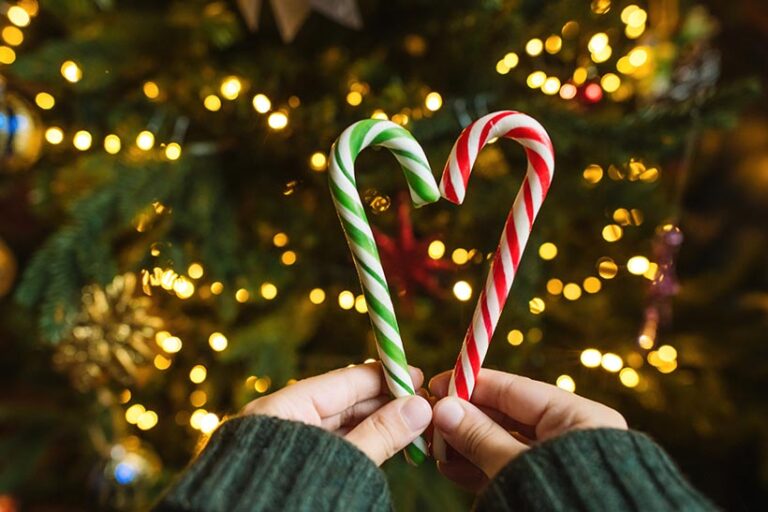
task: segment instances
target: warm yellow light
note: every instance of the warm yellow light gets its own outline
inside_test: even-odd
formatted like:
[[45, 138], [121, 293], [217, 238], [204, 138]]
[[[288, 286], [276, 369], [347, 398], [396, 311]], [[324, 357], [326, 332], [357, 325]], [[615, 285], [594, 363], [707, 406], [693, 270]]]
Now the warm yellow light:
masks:
[[570, 20], [564, 24], [561, 30], [562, 35], [567, 38], [572, 38], [578, 35], [580, 28], [578, 23], [574, 20]]
[[164, 370], [168, 369], [171, 365], [171, 359], [166, 357], [161, 354], [157, 354], [154, 358], [153, 363], [155, 367], [159, 370]]
[[196, 279], [200, 279], [204, 274], [204, 267], [199, 263], [195, 262], [195, 263], [190, 264], [188, 268], [187, 273], [191, 278]]
[[617, 208], [613, 213], [613, 220], [621, 225], [631, 225], [631, 218], [629, 210], [625, 208]]
[[35, 100], [36, 104], [43, 110], [48, 110], [52, 109], [55, 105], [55, 98], [50, 94], [46, 92], [41, 92], [36, 95]]
[[156, 412], [152, 411], [147, 411], [142, 414], [139, 417], [136, 424], [142, 430], [149, 430], [155, 426], [158, 421], [158, 417]]
[[311, 303], [318, 305], [324, 302], [326, 298], [326, 294], [324, 290], [319, 288], [315, 288], [310, 291], [309, 295], [309, 299]]
[[643, 256], [633, 256], [628, 260], [627, 265], [627, 270], [631, 273], [637, 275], [641, 275], [645, 273], [649, 268], [650, 264], [649, 260]]
[[196, 384], [199, 384], [205, 381], [207, 377], [207, 370], [205, 366], [198, 364], [193, 367], [190, 371], [189, 375], [190, 381]]
[[462, 280], [456, 282], [453, 287], [453, 292], [456, 298], [461, 301], [467, 301], [471, 298], [472, 294], [472, 286], [467, 282]]
[[222, 105], [221, 99], [217, 95], [210, 94], [204, 98], [203, 104], [206, 109], [210, 111], [215, 112], [220, 110]]
[[27, 27], [30, 23], [30, 15], [22, 7], [18, 6], [11, 6], [6, 13], [6, 15], [11, 23], [19, 27]]
[[202, 407], [206, 403], [208, 398], [206, 392], [202, 390], [195, 390], [190, 394], [189, 399], [191, 405], [197, 408]]
[[104, 142], [104, 148], [107, 153], [112, 154], [116, 154], [121, 151], [122, 146], [121, 139], [116, 134], [110, 134], [105, 137]]
[[498, 74], [505, 75], [509, 73], [510, 69], [505, 63], [503, 59], [500, 59], [497, 63], [495, 68]]
[[591, 184], [595, 184], [601, 181], [603, 177], [603, 171], [602, 167], [596, 164], [589, 164], [584, 170], [582, 174], [584, 180]]
[[541, 88], [544, 93], [548, 95], [554, 95], [558, 93], [560, 89], [560, 84], [561, 86], [560, 80], [556, 77], [548, 77], [545, 81]]
[[56, 127], [51, 127], [46, 130], [45, 134], [45, 138], [47, 142], [53, 145], [58, 145], [63, 141], [64, 137], [64, 133], [60, 128]]
[[592, 348], [587, 349], [583, 350], [580, 356], [580, 360], [581, 364], [588, 368], [596, 368], [600, 366], [602, 359], [602, 355], [600, 351], [596, 349]]
[[575, 283], [569, 283], [564, 286], [563, 291], [563, 296], [567, 299], [573, 301], [577, 300], [581, 297], [582, 293], [581, 289], [579, 285]]
[[673, 362], [663, 363], [657, 367], [658, 371], [665, 374], [671, 373], [678, 367], [678, 363], [675, 361], [671, 361]]
[[621, 370], [619, 374], [619, 379], [623, 385], [629, 388], [633, 388], [638, 385], [640, 380], [639, 375], [633, 368], [626, 367]]
[[243, 288], [241, 288], [236, 291], [235, 296], [236, 301], [240, 303], [244, 303], [248, 301], [250, 297], [250, 295], [249, 291]]
[[554, 278], [547, 281], [546, 286], [547, 292], [553, 295], [558, 295], [562, 293], [563, 287], [563, 283], [560, 279]]
[[546, 74], [542, 71], [535, 71], [528, 75], [526, 82], [528, 86], [533, 89], [541, 87], [543, 85], [547, 78]]
[[522, 344], [524, 340], [524, 336], [522, 332], [518, 329], [514, 329], [509, 331], [507, 335], [507, 340], [510, 345], [514, 346], [518, 346]]
[[363, 98], [361, 93], [357, 91], [351, 91], [347, 94], [346, 99], [347, 103], [352, 106], [357, 106], [361, 104]]
[[263, 298], [267, 300], [271, 300], [275, 298], [278, 293], [278, 289], [274, 284], [269, 282], [264, 282], [260, 287], [260, 292]]
[[621, 83], [621, 79], [615, 74], [611, 73], [606, 73], [601, 80], [601, 85], [603, 89], [607, 92], [611, 93], [616, 91], [620, 87]]
[[209, 434], [213, 432], [218, 426], [220, 422], [219, 418], [216, 414], [212, 413], [207, 413], [200, 419], [200, 423], [199, 427], [200, 431], [205, 434]]
[[358, 295], [355, 300], [355, 302], [354, 306], [356, 311], [362, 314], [367, 313], [368, 310], [366, 301], [364, 296], [362, 295]]
[[176, 353], [180, 351], [182, 347], [182, 342], [180, 338], [175, 336], [168, 336], [161, 340], [160, 346], [163, 350], [168, 353]]
[[7, 46], [0, 46], [0, 64], [5, 64], [9, 65], [16, 61], [16, 55], [15, 51], [11, 48]]
[[155, 143], [155, 137], [153, 133], [147, 130], [144, 130], [137, 135], [136, 141], [136, 146], [145, 151], [151, 150]]
[[284, 252], [281, 256], [281, 261], [284, 265], [289, 266], [295, 264], [297, 260], [297, 256], [296, 252], [288, 250]]
[[85, 151], [91, 147], [92, 143], [92, 136], [87, 130], [81, 130], [76, 132], [73, 139], [73, 144], [78, 150]]
[[626, 15], [626, 19], [625, 23], [631, 27], [637, 27], [644, 26], [647, 20], [648, 16], [646, 11], [640, 8], [638, 8], [633, 10]]
[[604, 62], [608, 60], [612, 54], [612, 49], [610, 46], [606, 46], [599, 51], [591, 54], [592, 60], [596, 63], [600, 63]]
[[131, 399], [132, 395], [131, 391], [128, 389], [124, 389], [120, 394], [119, 398], [120, 404], [124, 404], [128, 403]]
[[62, 76], [68, 81], [72, 83], [76, 83], [82, 79], [82, 71], [80, 67], [74, 61], [68, 60], [63, 63], [60, 69]]
[[561, 98], [568, 100], [573, 99], [576, 95], [578, 91], [576, 87], [572, 84], [566, 83], [561, 86], [559, 94]]
[[611, 279], [615, 277], [618, 272], [618, 265], [610, 258], [604, 257], [599, 260], [597, 266], [599, 275], [604, 279]]
[[629, 22], [629, 18], [631, 14], [635, 11], [639, 9], [639, 6], [638, 6], [634, 4], [630, 4], [623, 9], [620, 15], [621, 21], [626, 24]]
[[168, 160], [174, 161], [179, 159], [182, 153], [182, 149], [180, 145], [176, 142], [172, 142], [166, 145], [165, 151], [165, 155]]
[[273, 237], [273, 244], [277, 247], [283, 247], [287, 245], [289, 241], [288, 237], [285, 233], [281, 232], [277, 232]]
[[613, 353], [604, 353], [601, 360], [601, 365], [605, 370], [613, 373], [617, 372], [621, 370], [623, 366], [623, 362], [622, 358], [618, 355]]
[[271, 101], [266, 95], [262, 94], [257, 94], [253, 97], [252, 104], [254, 109], [259, 113], [263, 114], [267, 112], [271, 109]]
[[625, 29], [625, 35], [630, 39], [636, 39], [642, 35], [646, 29], [646, 25], [632, 26], [628, 25]]
[[542, 313], [545, 311], [546, 307], [544, 300], [539, 297], [533, 297], [529, 302], [529, 309], [531, 313], [537, 315]]
[[611, 0], [593, 0], [591, 3], [591, 9], [593, 13], [600, 14], [605, 14], [610, 10], [611, 6]]
[[128, 423], [132, 424], [136, 424], [143, 413], [147, 412], [144, 406], [140, 404], [132, 404], [125, 412], [125, 418]]
[[639, 67], [645, 64], [648, 60], [649, 55], [648, 51], [646, 47], [639, 46], [630, 51], [630, 52], [627, 56], [628, 61], [634, 68]]
[[338, 303], [341, 308], [345, 310], [348, 310], [353, 308], [355, 304], [355, 295], [351, 291], [345, 290], [338, 295]]
[[159, 87], [156, 82], [150, 81], [146, 81], [143, 85], [142, 89], [145, 96], [149, 99], [156, 99], [159, 97], [160, 91]]
[[588, 76], [588, 70], [583, 67], [579, 67], [574, 70], [573, 76], [573, 80], [576, 85], [581, 85], [587, 80]]
[[527, 42], [525, 48], [526, 52], [531, 56], [537, 56], [542, 53], [543, 47], [543, 43], [541, 39], [537, 38], [533, 38]]
[[670, 345], [661, 345], [657, 350], [659, 359], [663, 362], [668, 363], [677, 360], [677, 350]]
[[466, 263], [469, 259], [469, 254], [467, 250], [463, 248], [456, 248], [452, 253], [451, 257], [453, 262], [458, 265], [462, 265]]
[[558, 250], [555, 244], [550, 242], [544, 242], [539, 248], [539, 255], [542, 259], [547, 260], [552, 260], [557, 256]]
[[320, 172], [326, 170], [327, 162], [327, 158], [325, 154], [321, 152], [316, 152], [311, 155], [310, 160], [310, 166], [312, 170]]
[[438, 240], [434, 240], [429, 244], [428, 249], [428, 256], [432, 259], [437, 260], [443, 257], [445, 253], [446, 249], [445, 245], [442, 241]]
[[268, 377], [261, 377], [256, 380], [254, 384], [254, 388], [257, 392], [262, 393], [266, 392], [269, 388], [271, 384], [271, 379]]
[[583, 282], [583, 287], [586, 292], [593, 294], [599, 292], [602, 286], [601, 281], [597, 277], [591, 276], [586, 278]]
[[557, 35], [550, 35], [545, 41], [544, 46], [547, 52], [551, 54], [555, 54], [561, 50], [562, 46], [562, 38]]
[[270, 128], [277, 130], [282, 130], [287, 127], [288, 123], [288, 117], [286, 113], [282, 111], [278, 111], [270, 114], [267, 121]]
[[631, 63], [628, 56], [624, 56], [617, 60], [616, 66], [617, 70], [622, 73], [626, 75], [632, 74], [636, 69]]
[[232, 100], [236, 99], [239, 95], [242, 90], [242, 83], [238, 77], [234, 76], [230, 76], [222, 80], [220, 87], [220, 93], [225, 99]]
[[221, 294], [223, 291], [223, 284], [220, 282], [216, 281], [211, 284], [210, 289], [212, 294], [217, 295]]
[[194, 429], [198, 430], [201, 428], [201, 424], [202, 420], [208, 413], [205, 409], [196, 409], [191, 415], [189, 420], [190, 424]]
[[600, 32], [593, 35], [590, 39], [588, 43], [588, 48], [591, 53], [598, 53], [602, 51], [608, 47], [609, 40], [607, 34]]
[[195, 286], [193, 282], [187, 278], [183, 276], [179, 276], [173, 283], [173, 290], [178, 297], [183, 300], [189, 299], [193, 295], [195, 290]]
[[519, 61], [519, 57], [517, 53], [513, 52], [509, 52], [504, 56], [503, 61], [504, 65], [509, 69], [513, 69], [518, 65]]
[[648, 350], [654, 347], [655, 340], [651, 335], [647, 334], [641, 334], [638, 339], [638, 343], [641, 348]]
[[211, 348], [215, 351], [220, 352], [224, 350], [228, 347], [228, 339], [222, 333], [218, 332], [213, 332], [209, 337], [209, 344]]
[[382, 110], [381, 109], [377, 109], [372, 113], [371, 118], [376, 119], [387, 120], [388, 118], [387, 114]]
[[440, 109], [443, 103], [442, 96], [437, 92], [430, 92], [425, 99], [425, 107], [429, 110], [434, 112]]
[[556, 385], [560, 388], [569, 392], [575, 392], [576, 386], [575, 381], [569, 375], [563, 374], [558, 377], [556, 381]]
[[18, 5], [24, 9], [30, 16], [30, 17], [34, 17], [38, 15], [39, 9], [39, 5], [38, 0], [19, 0]]
[[604, 227], [602, 231], [602, 235], [603, 239], [609, 242], [615, 242], [621, 239], [623, 235], [623, 230], [620, 225], [614, 224], [609, 224]]

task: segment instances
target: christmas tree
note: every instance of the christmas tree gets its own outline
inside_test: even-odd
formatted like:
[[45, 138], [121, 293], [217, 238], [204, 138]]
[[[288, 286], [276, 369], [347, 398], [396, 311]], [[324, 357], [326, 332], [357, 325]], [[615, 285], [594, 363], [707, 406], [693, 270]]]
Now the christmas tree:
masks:
[[[656, 436], [700, 488], [725, 507], [768, 496], [767, 407], [760, 391], [768, 369], [761, 335], [768, 326], [765, 286], [766, 117], [757, 108], [737, 122], [759, 94], [745, 51], [760, 45], [726, 38], [742, 30], [742, 19], [683, 0], [558, 2], [487, 0], [480, 2], [388, 1], [214, 1], [18, 0], [0, 4], [0, 342], [0, 487], [8, 507], [145, 509], [221, 421], [250, 401], [303, 377], [377, 357], [367, 308], [328, 188], [329, 147], [346, 127], [362, 118], [388, 119], [410, 131], [424, 148], [437, 178], [462, 127], [492, 111], [514, 109], [538, 119], [554, 141], [557, 169], [484, 365], [556, 384], [617, 408], [637, 427]], [[408, 360], [431, 375], [453, 366], [509, 208], [526, 170], [525, 154], [517, 144], [501, 139], [481, 151], [465, 204], [412, 208], [396, 161], [385, 151], [366, 150], [357, 160], [359, 187], [392, 289]], [[440, 477], [429, 462], [415, 469], [398, 457], [385, 466], [400, 509], [463, 510], [471, 500]], [[766, 42], [758, 15], [747, 26]]]

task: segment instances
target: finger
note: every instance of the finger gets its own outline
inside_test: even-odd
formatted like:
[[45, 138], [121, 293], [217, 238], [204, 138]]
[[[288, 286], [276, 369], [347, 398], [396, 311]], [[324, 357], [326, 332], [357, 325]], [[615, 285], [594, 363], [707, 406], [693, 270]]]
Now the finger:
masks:
[[531, 444], [531, 442], [536, 440], [535, 429], [533, 426], [524, 424], [514, 420], [505, 414], [493, 408], [482, 406], [478, 406], [479, 409], [497, 423], [512, 434], [516, 439], [520, 440], [526, 444]]
[[323, 418], [321, 422], [321, 427], [326, 430], [335, 431], [344, 426], [349, 427], [353, 427], [388, 402], [392, 400], [390, 396], [380, 395], [380, 396], [359, 402], [339, 413], [329, 417]]
[[346, 436], [347, 440], [355, 445], [372, 459], [376, 465], [380, 465], [414, 440], [426, 429], [432, 418], [432, 409], [429, 403], [419, 395], [394, 399], [366, 418]]
[[[608, 407], [561, 389], [555, 386], [520, 376], [481, 368], [472, 397], [473, 404], [499, 410], [520, 424], [534, 426], [536, 439], [543, 441], [574, 428], [603, 427], [626, 428], [626, 422], [619, 413]], [[541, 421], [546, 417], [547, 421]]]
[[459, 486], [471, 492], [477, 493], [485, 487], [489, 481], [486, 475], [476, 466], [462, 457], [461, 460], [444, 462], [437, 462], [438, 471]]
[[452, 370], [448, 370], [438, 374], [431, 379], [428, 386], [431, 393], [439, 398], [443, 398], [448, 395], [448, 391], [450, 379], [452, 374]]
[[516, 440], [502, 427], [469, 402], [453, 397], [446, 397], [438, 402], [434, 409], [433, 421], [436, 429], [440, 432], [446, 442], [483, 471], [490, 479], [511, 460], [528, 448], [523, 444]]

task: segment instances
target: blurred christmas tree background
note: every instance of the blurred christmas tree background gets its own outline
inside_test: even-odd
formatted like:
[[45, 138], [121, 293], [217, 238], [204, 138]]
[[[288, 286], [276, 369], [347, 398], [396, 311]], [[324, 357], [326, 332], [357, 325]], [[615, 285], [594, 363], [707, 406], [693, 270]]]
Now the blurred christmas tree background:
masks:
[[[763, 390], [768, 381], [768, 275], [764, 259], [768, 249], [768, 114], [757, 84], [768, 74], [763, 53], [768, 37], [768, 7], [757, 0], [566, 1], [494, 0], [463, 2], [352, 0], [175, 0], [0, 0], [0, 401], [0, 510], [143, 509], [187, 462], [207, 434], [244, 404], [297, 379], [376, 356], [354, 268], [327, 189], [326, 154], [333, 140], [352, 122], [367, 117], [389, 118], [415, 133], [438, 174], [461, 127], [491, 110], [514, 109], [532, 114], [549, 130], [556, 148], [557, 170], [485, 365], [541, 379], [612, 405], [665, 446], [697, 485], [724, 507], [741, 510], [768, 497], [768, 406]], [[384, 151], [366, 151], [358, 161], [361, 186], [393, 289], [409, 360], [430, 375], [452, 366], [525, 164], [520, 146], [504, 140], [484, 149], [464, 207], [441, 203], [414, 212], [400, 194], [406, 186], [393, 158]], [[398, 456], [386, 465], [399, 510], [464, 510], [471, 499], [440, 478], [430, 464], [412, 469]]]

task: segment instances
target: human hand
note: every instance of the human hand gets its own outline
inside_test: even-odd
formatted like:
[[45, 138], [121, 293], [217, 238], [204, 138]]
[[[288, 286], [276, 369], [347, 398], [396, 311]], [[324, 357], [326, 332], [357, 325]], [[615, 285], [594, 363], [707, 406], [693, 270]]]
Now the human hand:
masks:
[[[379, 465], [404, 448], [421, 434], [431, 422], [432, 410], [429, 402], [420, 396], [415, 396], [393, 399], [389, 396], [380, 363], [369, 363], [341, 369], [300, 381], [269, 395], [256, 399], [245, 406], [242, 413], [266, 415], [313, 425], [338, 434], [353, 444]], [[424, 378], [421, 371], [413, 367], [408, 368], [416, 390], [422, 385]]]
[[481, 369], [470, 402], [447, 396], [451, 371], [446, 371], [436, 376], [429, 383], [430, 390], [439, 400], [433, 408], [433, 425], [452, 449], [446, 460], [438, 460], [438, 466], [441, 473], [459, 485], [470, 490], [478, 491], [505, 466], [513, 459], [531, 447], [532, 443], [546, 441], [575, 429], [608, 428], [627, 429], [626, 421], [620, 413], [606, 406], [545, 383], [498, 371]]

